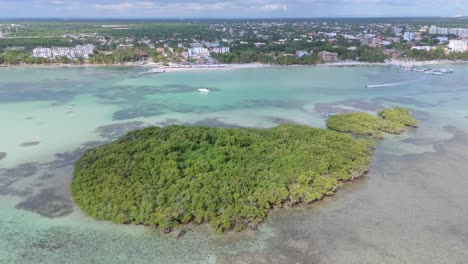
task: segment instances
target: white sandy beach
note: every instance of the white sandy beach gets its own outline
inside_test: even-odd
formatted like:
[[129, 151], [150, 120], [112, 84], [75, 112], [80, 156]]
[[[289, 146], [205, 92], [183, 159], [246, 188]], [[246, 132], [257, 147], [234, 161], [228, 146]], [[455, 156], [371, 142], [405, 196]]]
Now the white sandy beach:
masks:
[[258, 63], [238, 64], [225, 64], [203, 65], [180, 65], [162, 66], [156, 63], [141, 64], [137, 63], [113, 64], [106, 65], [102, 64], [44, 64], [40, 64], [36, 65], [32, 64], [6, 65], [0, 65], [0, 68], [12, 68], [25, 67], [34, 68], [47, 67], [51, 68], [58, 67], [134, 67], [151, 68], [163, 70], [167, 72], [196, 71], [228, 70], [276, 67], [298, 67], [303, 66], [318, 67], [341, 66], [388, 66], [411, 67], [435, 65], [452, 64], [468, 63], [468, 61], [435, 60], [429, 61], [416, 61], [394, 60], [390, 60], [383, 63], [375, 63], [352, 61], [345, 61], [333, 63], [329, 63], [309, 65], [275, 65]]
[[[295, 67], [308, 66], [312, 67], [349, 66], [387, 66], [410, 67], [450, 64], [468, 63], [468, 61], [452, 61], [448, 60], [438, 61], [410, 61], [392, 60], [384, 63], [373, 63], [353, 61], [347, 61], [334, 63], [330, 63], [310, 65], [274, 65], [257, 63], [241, 64], [227, 64], [191, 66], [173, 67], [160, 67], [159, 69], [163, 70], [166, 72], [195, 71], [216, 70], [248, 69], [251, 68], [279, 67]], [[152, 65], [144, 65], [149, 67]]]

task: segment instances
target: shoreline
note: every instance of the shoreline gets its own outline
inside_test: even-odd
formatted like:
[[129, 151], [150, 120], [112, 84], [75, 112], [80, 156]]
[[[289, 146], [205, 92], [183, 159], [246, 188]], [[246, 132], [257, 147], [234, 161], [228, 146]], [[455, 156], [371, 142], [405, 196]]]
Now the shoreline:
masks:
[[366, 66], [386, 66], [411, 67], [451, 64], [463, 64], [468, 63], [468, 61], [435, 60], [431, 61], [410, 61], [393, 60], [380, 63], [365, 62], [353, 61], [346, 61], [334, 63], [312, 64], [277, 65], [273, 64], [252, 63], [240, 64], [226, 64], [204, 65], [191, 65], [163, 66], [162, 68], [160, 64], [139, 64], [135, 63], [115, 64], [37, 64], [2, 65], [0, 65], [0, 68], [63, 68], [68, 67], [72, 68], [79, 67], [133, 67], [150, 68], [162, 70], [166, 72], [204, 71], [223, 70], [250, 69], [259, 68], [272, 68], [295, 67], [327, 67]]

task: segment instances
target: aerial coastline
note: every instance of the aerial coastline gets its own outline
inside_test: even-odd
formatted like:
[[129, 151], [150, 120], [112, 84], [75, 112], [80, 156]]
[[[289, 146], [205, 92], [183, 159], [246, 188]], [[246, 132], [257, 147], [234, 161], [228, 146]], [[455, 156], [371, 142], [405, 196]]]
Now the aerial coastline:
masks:
[[148, 68], [162, 71], [156, 73], [171, 72], [198, 71], [231, 70], [242, 69], [265, 68], [303, 67], [331, 67], [335, 66], [339, 67], [354, 66], [393, 66], [406, 68], [411, 67], [438, 65], [459, 64], [466, 64], [468, 61], [460, 60], [437, 60], [421, 61], [389, 60], [384, 62], [370, 62], [348, 61], [314, 64], [305, 64], [282, 65], [258, 63], [226, 64], [198, 65], [174, 65], [164, 66], [158, 63], [141, 64], [128, 62], [129, 63], [109, 64], [69, 64], [57, 63], [35, 64], [14, 64], [10, 65], [4, 64], [0, 64], [0, 68], [50, 68], [73, 67], [129, 67]]
[[[459, 215], [464, 205], [452, 201], [462, 201], [466, 195], [462, 187], [466, 180], [459, 172], [467, 170], [459, 158], [461, 153], [466, 153], [466, 144], [457, 137], [447, 143], [451, 135], [441, 130], [442, 126], [451, 125], [467, 132], [467, 109], [463, 103], [468, 96], [462, 89], [468, 64], [453, 65], [455, 73], [436, 78], [385, 66], [361, 66], [340, 68], [333, 66], [243, 70], [211, 72], [207, 71], [154, 75], [136, 78], [136, 72], [145, 72], [151, 68], [40, 68], [0, 70], [2, 93], [5, 103], [1, 103], [4, 123], [1, 150], [8, 155], [0, 163], [6, 170], [0, 173], [8, 180], [0, 183], [3, 192], [10, 192], [2, 201], [6, 212], [1, 219], [4, 224], [1, 243], [13, 243], [11, 257], [3, 254], [0, 259], [7, 263], [38, 263], [38, 253], [42, 262], [52, 258], [52, 263], [62, 263], [71, 258], [81, 262], [115, 263], [115, 251], [143, 263], [193, 263], [195, 257], [240, 248], [241, 253], [233, 253], [234, 261], [247, 250], [253, 254], [261, 247], [268, 254], [276, 254], [281, 248], [299, 245], [318, 250], [313, 255], [336, 256], [336, 250], [329, 250], [329, 244], [346, 253], [343, 261], [332, 259], [334, 263], [347, 263], [350, 257], [358, 263], [367, 252], [379, 256], [380, 249], [368, 248], [369, 243], [390, 246], [397, 256], [416, 264], [421, 257], [429, 263], [431, 257], [441, 263], [464, 262], [462, 234], [454, 237], [450, 229], [455, 223], [463, 229], [466, 214], [440, 224], [441, 233], [426, 232], [426, 227], [440, 222], [440, 215]], [[292, 208], [274, 210], [259, 227], [258, 231], [230, 232], [222, 236], [214, 235], [209, 225], [182, 225], [167, 236], [152, 226], [117, 225], [92, 219], [75, 205], [67, 193], [73, 170], [70, 164], [95, 140], [106, 141], [122, 129], [114, 129], [106, 136], [94, 131], [101, 126], [113, 124], [120, 128], [133, 129], [136, 120], [143, 121], [145, 125], [191, 124], [196, 125], [259, 127], [267, 128], [289, 121], [316, 127], [324, 125], [324, 113], [350, 110], [378, 112], [382, 106], [400, 105], [414, 109], [421, 121], [421, 129], [412, 129], [400, 136], [390, 136], [378, 143], [368, 174], [356, 181], [344, 184], [335, 195], [315, 204]], [[424, 80], [396, 88], [363, 89], [366, 83], [389, 83], [418, 79]], [[358, 253], [346, 251], [356, 236], [368, 237], [369, 228], [376, 229], [376, 236], [354, 244]], [[297, 264], [296, 259], [312, 255], [286, 249], [285, 259]], [[27, 141], [42, 141], [40, 145], [23, 148], [18, 145]], [[419, 254], [409, 256], [407, 249], [413, 245], [422, 249]], [[196, 91], [203, 86], [214, 91], [206, 95]], [[310, 76], [318, 76], [327, 82], [310, 81]], [[30, 177], [22, 176], [31, 173], [38, 163], [39, 171]], [[440, 245], [441, 236], [452, 243]], [[70, 105], [74, 105], [74, 114], [67, 114]], [[57, 111], [51, 111], [52, 104], [59, 104]], [[188, 231], [182, 239], [177, 236], [184, 230]], [[30, 187], [33, 193], [21, 196]], [[394, 260], [376, 258], [372, 262]], [[201, 263], [211, 263], [202, 257]], [[438, 100], [446, 102], [439, 107]], [[200, 103], [208, 106], [201, 110]], [[222, 253], [214, 254], [219, 260]], [[444, 253], [451, 257], [443, 260]], [[402, 236], [401, 228], [408, 236]], [[18, 182], [13, 186], [10, 179]]]
[[[21, 13], [47, 16], [41, 6], [71, 18], [71, 12], [92, 16], [94, 8], [107, 15], [118, 9], [119, 19], [36, 19], [0, 20], [0, 135], [0, 243], [0, 263], [215, 263], [467, 263], [466, 242], [468, 215], [466, 208], [468, 179], [463, 173], [468, 166], [468, 120], [466, 77], [468, 70], [468, 17], [368, 17], [383, 14], [403, 15], [418, 6], [420, 14], [455, 15], [440, 12], [453, 4], [448, 1], [421, 5], [412, 3], [342, 3], [330, 13], [355, 15], [359, 8], [367, 18], [290, 18], [202, 19], [213, 14], [234, 13], [238, 1], [174, 1], [120, 2], [116, 0], [83, 0], [79, 9], [69, 1], [26, 0], [0, 4], [7, 17]], [[303, 1], [285, 0], [253, 1], [243, 0], [248, 12], [289, 15]], [[130, 15], [154, 14], [166, 6], [179, 15], [188, 5], [199, 18], [170, 20], [126, 19]], [[302, 8], [307, 15], [326, 14], [311, 0], [310, 8]], [[8, 6], [18, 7], [7, 13]]]

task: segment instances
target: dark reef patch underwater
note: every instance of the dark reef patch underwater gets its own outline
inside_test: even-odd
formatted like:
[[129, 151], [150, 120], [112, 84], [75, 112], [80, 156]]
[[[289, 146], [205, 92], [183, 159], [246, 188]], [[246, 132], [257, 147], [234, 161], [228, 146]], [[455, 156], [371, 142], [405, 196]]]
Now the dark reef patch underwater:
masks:
[[28, 142], [25, 142], [20, 144], [21, 147], [27, 147], [36, 146], [40, 144], [40, 141], [32, 141]]

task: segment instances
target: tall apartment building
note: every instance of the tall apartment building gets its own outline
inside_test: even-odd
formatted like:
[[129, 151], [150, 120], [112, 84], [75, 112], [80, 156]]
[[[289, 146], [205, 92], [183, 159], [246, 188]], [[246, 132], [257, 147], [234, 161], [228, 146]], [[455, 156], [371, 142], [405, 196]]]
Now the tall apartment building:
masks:
[[405, 32], [403, 36], [403, 39], [407, 41], [411, 41], [414, 40], [415, 36], [414, 32]]
[[383, 41], [381, 37], [371, 34], [365, 34], [361, 39], [361, 44], [365, 46], [374, 47], [379, 47], [384, 43], [382, 43]]
[[361, 45], [368, 46], [372, 44], [374, 39], [376, 36], [377, 35], [369, 34], [365, 34], [361, 39]]

